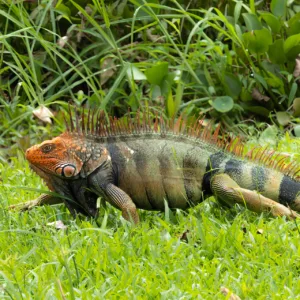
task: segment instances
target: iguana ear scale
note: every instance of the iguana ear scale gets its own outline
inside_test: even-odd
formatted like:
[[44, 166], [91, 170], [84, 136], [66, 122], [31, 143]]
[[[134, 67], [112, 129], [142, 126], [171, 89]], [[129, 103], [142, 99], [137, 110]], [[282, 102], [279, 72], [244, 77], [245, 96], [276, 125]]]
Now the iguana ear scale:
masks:
[[71, 164], [67, 164], [67, 165], [61, 167], [61, 166], [56, 168], [55, 171], [55, 173], [61, 176], [65, 177], [69, 178], [67, 177], [72, 177], [76, 175], [76, 168], [75, 166]]

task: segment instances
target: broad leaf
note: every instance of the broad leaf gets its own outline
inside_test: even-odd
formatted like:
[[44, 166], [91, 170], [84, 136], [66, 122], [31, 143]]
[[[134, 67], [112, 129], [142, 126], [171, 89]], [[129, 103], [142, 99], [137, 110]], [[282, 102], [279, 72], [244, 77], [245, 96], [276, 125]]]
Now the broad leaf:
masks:
[[219, 112], [224, 113], [229, 111], [233, 108], [234, 104], [234, 102], [232, 98], [228, 96], [221, 96], [219, 97], [218, 97], [214, 100], [211, 103], [211, 104], [214, 108], [216, 110]]
[[238, 77], [234, 75], [231, 73], [226, 73], [224, 79], [224, 87], [226, 91], [226, 93], [234, 98], [236, 98], [240, 95], [242, 87], [242, 85]]
[[294, 132], [296, 136], [296, 137], [300, 137], [300, 125], [296, 125], [295, 127], [294, 125]]
[[244, 41], [247, 48], [253, 53], [259, 54], [260, 53], [264, 53], [268, 51], [269, 47], [272, 43], [272, 37], [271, 32], [266, 28], [264, 28], [260, 30], [256, 30], [249, 32], [244, 33], [243, 36]]
[[257, 16], [257, 15], [249, 13], [244, 13], [242, 14], [245, 21], [246, 25], [248, 31], [259, 30], [263, 28]]
[[163, 62], [155, 64], [152, 68], [146, 70], [145, 73], [146, 76], [149, 83], [157, 85], [161, 85], [162, 82], [164, 77], [168, 74], [168, 62]]
[[270, 26], [271, 29], [274, 34], [276, 34], [280, 32], [281, 27], [281, 23], [278, 19], [278, 18], [274, 16], [274, 15], [270, 13], [265, 12], [260, 14], [261, 18], [266, 22], [268, 26]]
[[287, 32], [289, 36], [294, 35], [300, 33], [300, 12], [299, 12], [293, 16], [290, 20], [289, 19], [287, 23], [288, 25]]
[[286, 112], [282, 111], [276, 113], [277, 120], [280, 125], [285, 126], [289, 124], [291, 120], [290, 116], [291, 115]]
[[[295, 98], [293, 102], [293, 112], [294, 110], [293, 114], [295, 117], [299, 117], [300, 115], [300, 98]], [[299, 128], [300, 130], [300, 127]]]
[[286, 15], [287, 5], [287, 0], [272, 0], [271, 2], [270, 9], [271, 7], [271, 12], [275, 15], [279, 17], [282, 17]]
[[300, 52], [300, 33], [298, 34], [293, 35], [289, 37], [288, 37], [284, 43], [284, 51], [288, 58], [288, 59], [292, 60], [295, 59]]
[[276, 64], [282, 64], [286, 62], [286, 58], [284, 50], [284, 40], [282, 39], [277, 39], [273, 44], [269, 46], [268, 54], [271, 61]]

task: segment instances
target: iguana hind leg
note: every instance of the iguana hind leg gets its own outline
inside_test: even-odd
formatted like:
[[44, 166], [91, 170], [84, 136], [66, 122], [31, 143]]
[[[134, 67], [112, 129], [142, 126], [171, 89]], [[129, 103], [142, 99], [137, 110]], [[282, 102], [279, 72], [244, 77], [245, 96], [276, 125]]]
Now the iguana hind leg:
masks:
[[256, 191], [254, 191], [242, 188], [229, 176], [226, 174], [218, 174], [213, 177], [211, 183], [211, 188], [214, 195], [222, 201], [231, 206], [237, 203], [245, 205], [249, 209], [256, 212], [261, 212], [266, 211], [270, 212], [274, 216], [285, 216], [289, 218], [289, 219], [293, 219], [300, 216], [300, 215], [293, 211], [289, 208], [277, 202], [263, 196]]
[[52, 205], [64, 203], [63, 199], [49, 194], [42, 194], [42, 195], [37, 198], [37, 199], [26, 202], [13, 205], [10, 205], [9, 208], [11, 210], [18, 210], [23, 211], [30, 210], [35, 207], [38, 206], [48, 205]]

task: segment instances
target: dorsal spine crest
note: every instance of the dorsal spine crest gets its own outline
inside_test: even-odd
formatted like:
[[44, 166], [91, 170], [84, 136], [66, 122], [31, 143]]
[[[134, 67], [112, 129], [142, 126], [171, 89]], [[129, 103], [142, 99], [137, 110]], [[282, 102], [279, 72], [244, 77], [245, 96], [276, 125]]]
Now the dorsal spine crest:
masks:
[[204, 127], [204, 116], [199, 116], [192, 124], [187, 122], [182, 114], [176, 121], [174, 119], [164, 120], [162, 113], [156, 112], [154, 117], [150, 117], [150, 111], [145, 112], [137, 111], [135, 118], [131, 118], [129, 112], [127, 118], [123, 118], [119, 119], [111, 117], [107, 119], [103, 111], [89, 110], [85, 119], [85, 113], [83, 108], [79, 119], [76, 107], [74, 111], [75, 115], [75, 125], [74, 127], [72, 110], [69, 105], [69, 123], [65, 117], [66, 128], [68, 133], [94, 137], [106, 138], [120, 136], [128, 136], [150, 134], [155, 134], [163, 136], [170, 134], [176, 136], [183, 136], [195, 140], [203, 141], [217, 147], [221, 150], [250, 161], [260, 163], [265, 166], [283, 173], [295, 179], [299, 178], [300, 167], [298, 163], [294, 162], [290, 162], [286, 164], [288, 157], [272, 150], [268, 150], [268, 146], [264, 147], [255, 146], [245, 153], [245, 146], [240, 137], [234, 137], [230, 135], [226, 138], [224, 134], [220, 137], [221, 124], [218, 124], [215, 130], [212, 130], [212, 123], [211, 121]]

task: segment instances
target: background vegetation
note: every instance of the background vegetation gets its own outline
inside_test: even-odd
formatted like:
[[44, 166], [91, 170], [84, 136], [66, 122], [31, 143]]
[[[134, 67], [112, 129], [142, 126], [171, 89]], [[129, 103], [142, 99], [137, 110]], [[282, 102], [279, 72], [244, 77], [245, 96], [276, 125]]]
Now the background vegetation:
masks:
[[[130, 108], [133, 113], [139, 108], [157, 110], [171, 118], [182, 112], [188, 117], [202, 113], [221, 122], [224, 129], [252, 136], [252, 143], [257, 143], [257, 129], [262, 132], [259, 142], [275, 146], [278, 129], [286, 129], [289, 133], [280, 141], [279, 150], [298, 153], [299, 143], [290, 138], [291, 134], [300, 136], [300, 88], [300, 3], [292, 0], [250, 1], [229, 0], [217, 1], [167, 1], [123, 0], [115, 1], [93, 0], [22, 1], [5, 0], [0, 3], [0, 179], [1, 220], [0, 291], [5, 298], [88, 298], [92, 297], [186, 299], [198, 297], [208, 299], [225, 298], [219, 289], [224, 285], [244, 299], [294, 299], [299, 298], [299, 253], [297, 224], [237, 210], [225, 211], [214, 205], [202, 205], [188, 213], [178, 212], [175, 216], [167, 210], [165, 214], [142, 212], [142, 225], [134, 230], [120, 219], [120, 213], [112, 209], [97, 222], [83, 219], [73, 221], [63, 208], [40, 208], [32, 212], [22, 214], [7, 212], [8, 204], [30, 200], [39, 194], [27, 188], [45, 189], [40, 180], [31, 174], [23, 157], [24, 149], [62, 131], [62, 112], [68, 102], [81, 106], [104, 109], [110, 114], [122, 117]], [[67, 224], [67, 229], [58, 230], [46, 224], [59, 220]]]

